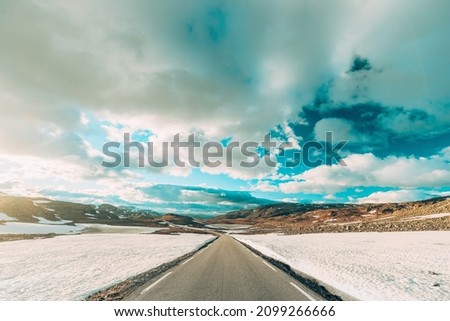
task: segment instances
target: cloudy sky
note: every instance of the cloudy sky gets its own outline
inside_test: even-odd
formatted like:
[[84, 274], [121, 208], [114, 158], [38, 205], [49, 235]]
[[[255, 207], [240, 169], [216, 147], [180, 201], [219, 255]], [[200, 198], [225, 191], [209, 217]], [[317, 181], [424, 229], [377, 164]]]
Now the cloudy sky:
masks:
[[[450, 1], [384, 0], [294, 1], [101, 1], [0, 1], [0, 191], [12, 195], [41, 196], [82, 202], [124, 204], [146, 207], [159, 211], [192, 214], [214, 214], [281, 200], [295, 202], [373, 202], [413, 200], [448, 194], [450, 190], [450, 31]], [[261, 141], [268, 132], [280, 142], [291, 142], [296, 149], [308, 141], [323, 141], [327, 131], [331, 131], [335, 139], [348, 141], [342, 152], [346, 166], [340, 164], [288, 168], [275, 152], [270, 156], [278, 166], [239, 167], [242, 156], [234, 155], [237, 165], [230, 167], [178, 167], [170, 161], [167, 167], [106, 168], [100, 165], [107, 157], [102, 154], [102, 145], [109, 141], [123, 141], [123, 133], [130, 133], [133, 141], [155, 142], [155, 150], [178, 133], [184, 138], [194, 132], [201, 142]]]

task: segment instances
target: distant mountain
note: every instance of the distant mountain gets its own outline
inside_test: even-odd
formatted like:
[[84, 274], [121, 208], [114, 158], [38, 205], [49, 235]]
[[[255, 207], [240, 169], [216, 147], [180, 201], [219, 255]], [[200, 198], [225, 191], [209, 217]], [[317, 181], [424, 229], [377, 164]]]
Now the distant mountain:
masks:
[[177, 225], [187, 225], [195, 227], [203, 227], [204, 225], [198, 221], [193, 219], [192, 217], [181, 215], [170, 213], [168, 213], [159, 218], [159, 220]]
[[400, 203], [367, 204], [278, 204], [263, 206], [253, 209], [236, 211], [208, 220], [209, 224], [227, 223], [236, 224], [250, 224], [254, 226], [254, 230], [265, 231], [277, 231], [281, 230], [287, 233], [353, 231], [411, 230], [445, 230], [450, 229], [450, 197], [439, 197], [421, 201]]
[[69, 202], [57, 201], [45, 198], [34, 198], [11, 196], [0, 194], [0, 213], [4, 214], [0, 216], [0, 220], [12, 220], [20, 222], [58, 224], [93, 223], [132, 225], [143, 225], [152, 226], [157, 224], [157, 213], [146, 210], [139, 210], [132, 208], [117, 207], [109, 204], [96, 205], [92, 205]]
[[216, 217], [215, 219], [236, 219], [240, 218], [251, 219], [270, 218], [295, 215], [296, 216], [317, 211], [323, 211], [342, 216], [354, 216], [367, 214], [369, 212], [383, 214], [388, 214], [402, 210], [406, 211], [430, 208], [431, 211], [434, 211], [435, 204], [439, 204], [450, 199], [450, 197], [439, 197], [426, 200], [413, 202], [397, 203], [365, 204], [353, 204], [331, 203], [320, 204], [316, 203], [307, 204], [297, 203], [281, 203], [262, 206], [252, 209], [233, 211], [221, 216]]
[[276, 204], [266, 205], [258, 207], [253, 209], [245, 210], [239, 210], [230, 212], [222, 216], [218, 216], [217, 218], [235, 219], [240, 218], [254, 219], [261, 218], [268, 218], [280, 216], [284, 216], [294, 214], [300, 214], [319, 209], [336, 208], [341, 208], [349, 205], [337, 204], [312, 204], [290, 203], [278, 203]]
[[412, 230], [437, 230], [450, 229], [450, 197], [440, 197], [422, 201], [399, 203], [373, 204], [307, 204], [281, 203], [262, 206], [252, 209], [233, 211], [226, 214], [209, 219], [202, 219], [171, 213], [162, 215], [151, 210], [124, 206], [117, 207], [109, 204], [95, 205], [51, 200], [47, 198], [35, 198], [11, 196], [0, 193], [0, 224], [9, 221], [50, 224], [59, 224], [72, 225], [78, 223], [94, 223], [114, 225], [145, 226], [181, 226], [202, 227], [206, 224], [219, 224], [224, 223], [253, 225], [254, 231], [283, 231], [289, 233], [351, 231]]

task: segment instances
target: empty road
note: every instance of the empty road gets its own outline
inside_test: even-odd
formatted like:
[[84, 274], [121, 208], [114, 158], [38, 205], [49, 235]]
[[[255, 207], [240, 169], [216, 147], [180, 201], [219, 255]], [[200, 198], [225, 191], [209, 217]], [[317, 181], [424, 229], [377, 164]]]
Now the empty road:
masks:
[[234, 300], [239, 301], [249, 300], [258, 301], [264, 300], [271, 301], [277, 300], [292, 301], [318, 300], [319, 297], [280, 270], [260, 258], [228, 235], [221, 235], [216, 241], [179, 265], [157, 277], [135, 291], [127, 300], [134, 300], [159, 301], [157, 300], [172, 301], [182, 300], [191, 301], [199, 300], [230, 301]]

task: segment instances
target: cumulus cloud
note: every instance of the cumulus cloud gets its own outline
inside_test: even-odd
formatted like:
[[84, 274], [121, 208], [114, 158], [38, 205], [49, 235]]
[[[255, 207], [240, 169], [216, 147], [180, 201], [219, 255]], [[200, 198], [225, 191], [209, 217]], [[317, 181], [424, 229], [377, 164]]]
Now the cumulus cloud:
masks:
[[358, 203], [393, 203], [414, 201], [421, 200], [428, 198], [433, 194], [425, 192], [421, 190], [393, 190], [395, 191], [380, 192], [376, 192], [369, 195], [369, 196], [358, 199]]
[[[21, 63], [2, 65], [3, 82], [13, 90], [18, 90], [28, 98], [38, 98], [35, 103], [46, 105], [49, 112], [65, 103], [81, 105], [100, 113], [113, 113], [122, 122], [124, 112], [140, 127], [153, 126], [159, 129], [161, 123], [173, 122], [203, 128], [212, 134], [223, 135], [232, 131], [247, 136], [254, 132], [264, 132], [291, 116], [295, 102], [289, 92], [300, 88], [305, 102], [312, 97], [316, 88], [322, 81], [347, 69], [355, 51], [361, 51], [381, 67], [403, 68], [396, 65], [398, 55], [374, 46], [373, 40], [377, 40], [380, 33], [399, 24], [398, 20], [412, 15], [418, 18], [410, 31], [404, 30], [402, 34], [383, 32], [382, 40], [391, 43], [413, 41], [414, 32], [429, 35], [433, 39], [439, 35], [429, 28], [430, 20], [420, 15], [423, 6], [416, 3], [404, 5], [397, 19], [382, 18], [385, 13], [390, 15], [397, 6], [385, 1], [369, 1], [358, 4], [342, 1], [336, 3], [332, 11], [327, 4], [291, 1], [261, 5], [256, 1], [237, 4], [212, 5], [205, 1], [197, 1], [174, 8], [167, 2], [137, 2], [132, 6], [118, 2], [81, 2], [75, 6], [65, 3], [46, 4], [17, 1], [3, 5], [6, 19], [2, 19], [3, 61], [9, 61], [12, 56]], [[241, 19], [252, 12], [252, 24]], [[18, 14], [28, 22], [22, 26], [17, 18]], [[438, 61], [433, 60], [433, 65], [441, 64], [445, 58], [440, 56]], [[418, 93], [409, 87], [399, 92]], [[364, 17], [365, 28], [356, 28]], [[401, 58], [415, 59], [416, 55], [407, 54]], [[424, 64], [431, 63], [431, 59], [420, 57]], [[379, 81], [379, 83], [392, 85], [393, 81]], [[107, 3], [108, 11], [98, 10]], [[433, 17], [433, 23], [440, 19], [439, 15]], [[410, 49], [408, 42], [402, 49]], [[42, 94], [52, 92], [51, 97]]]
[[266, 181], [259, 181], [258, 183], [253, 186], [252, 185], [252, 190], [260, 191], [265, 192], [275, 192], [279, 190], [278, 187]]
[[280, 190], [285, 193], [294, 193], [298, 192], [315, 193], [335, 193], [351, 187], [366, 186], [395, 187], [404, 188], [450, 186], [450, 179], [449, 160], [445, 153], [441, 153], [430, 158], [400, 157], [391, 156], [383, 159], [377, 157], [370, 153], [364, 154], [352, 154], [343, 159], [347, 166], [334, 165], [330, 166], [323, 165], [306, 171], [295, 177], [292, 181], [280, 184]]
[[[91, 173], [82, 165], [69, 165], [63, 161], [54, 162], [50, 168], [46, 161], [35, 157], [25, 157], [20, 160], [12, 157], [0, 156], [0, 165], [3, 169], [0, 175], [0, 190], [11, 195], [43, 197], [49, 197], [61, 200], [101, 204], [106, 203], [120, 204], [141, 207], [150, 207], [154, 210], [164, 213], [172, 211], [194, 215], [198, 214], [213, 215], [243, 208], [248, 208], [272, 203], [268, 200], [254, 197], [247, 191], [230, 191], [222, 189], [197, 186], [185, 186], [161, 184], [154, 184], [147, 182], [133, 171], [125, 170], [119, 173], [111, 171], [106, 175], [101, 176], [89, 185], [86, 181], [86, 177], [91, 177]], [[49, 180], [50, 175], [53, 179]]]
[[[67, 115], [67, 106], [81, 106], [119, 123], [129, 123], [135, 127], [164, 131], [168, 122], [185, 129], [196, 127], [215, 137], [233, 134], [241, 139], [254, 138], [293, 116], [300, 101], [307, 102], [312, 99], [318, 86], [331, 78], [338, 78], [347, 71], [355, 53], [361, 53], [383, 71], [367, 85], [376, 101], [390, 105], [419, 107], [415, 95], [426, 101], [447, 99], [446, 77], [442, 76], [439, 88], [427, 86], [436, 69], [447, 64], [447, 55], [437, 55], [445, 50], [445, 42], [438, 42], [447, 23], [445, 15], [447, 4], [439, 3], [440, 8], [434, 15], [422, 15], [425, 4], [381, 1], [367, 1], [356, 4], [348, 1], [338, 1], [331, 11], [328, 4], [292, 1], [261, 4], [257, 1], [234, 4], [213, 5], [203, 0], [179, 5], [175, 10], [169, 2], [136, 2], [133, 6], [119, 2], [80, 2], [75, 6], [64, 2], [46, 3], [15, 1], [2, 5], [3, 16], [0, 37], [4, 46], [1, 57], [2, 83], [7, 92], [13, 93], [22, 109], [55, 124], [65, 121], [74, 126], [80, 115], [72, 119]], [[414, 42], [432, 41], [432, 52]], [[388, 98], [394, 93], [409, 101]], [[417, 69], [404, 68], [417, 65], [411, 58], [421, 62]], [[395, 52], [387, 50], [382, 42], [391, 45]], [[252, 21], [242, 19], [251, 13]], [[415, 17], [413, 26], [408, 17]], [[398, 28], [403, 23], [410, 28]], [[431, 24], [441, 28], [430, 29]], [[7, 64], [13, 58], [17, 63]]]
[[[321, 167], [309, 170], [280, 185], [282, 192], [310, 191], [332, 193], [350, 186], [390, 186], [405, 187], [448, 185], [448, 163], [437, 151], [448, 145], [450, 114], [448, 35], [450, 2], [437, 1], [428, 2], [401, 0], [334, 1], [333, 6], [321, 1], [274, 1], [214, 2], [199, 0], [174, 4], [170, 1], [137, 1], [130, 3], [119, 1], [19, 1], [4, 1], [0, 5], [0, 87], [0, 153], [6, 157], [32, 157], [47, 161], [48, 168], [77, 167], [80, 179], [90, 180], [122, 174], [128, 177], [122, 169], [106, 170], [98, 167], [102, 160], [100, 150], [104, 141], [121, 139], [123, 132], [137, 133], [147, 131], [149, 139], [155, 142], [169, 141], [174, 134], [200, 133], [202, 142], [226, 139], [260, 141], [267, 132], [278, 132], [280, 139], [292, 142], [295, 149], [302, 140], [321, 137], [325, 131], [334, 131], [338, 138], [356, 142], [348, 148], [355, 154], [347, 157], [353, 168]], [[249, 169], [237, 166], [199, 169], [210, 180], [224, 174], [236, 180], [264, 179], [277, 176], [284, 168], [260, 166]], [[194, 172], [191, 167], [179, 168], [171, 165], [166, 168], [147, 171], [186, 178]], [[273, 184], [260, 183], [259, 188], [273, 191]], [[7, 186], [19, 186], [9, 178]], [[46, 176], [52, 179], [54, 172], [49, 169]], [[236, 155], [236, 164], [245, 158]]]

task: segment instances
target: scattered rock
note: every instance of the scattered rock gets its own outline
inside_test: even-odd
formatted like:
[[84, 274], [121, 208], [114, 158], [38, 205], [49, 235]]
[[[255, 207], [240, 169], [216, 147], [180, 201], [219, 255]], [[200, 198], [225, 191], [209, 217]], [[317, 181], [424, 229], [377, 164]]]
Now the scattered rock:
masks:
[[435, 275], [441, 275], [441, 273], [434, 272], [430, 270], [428, 270], [428, 274]]

